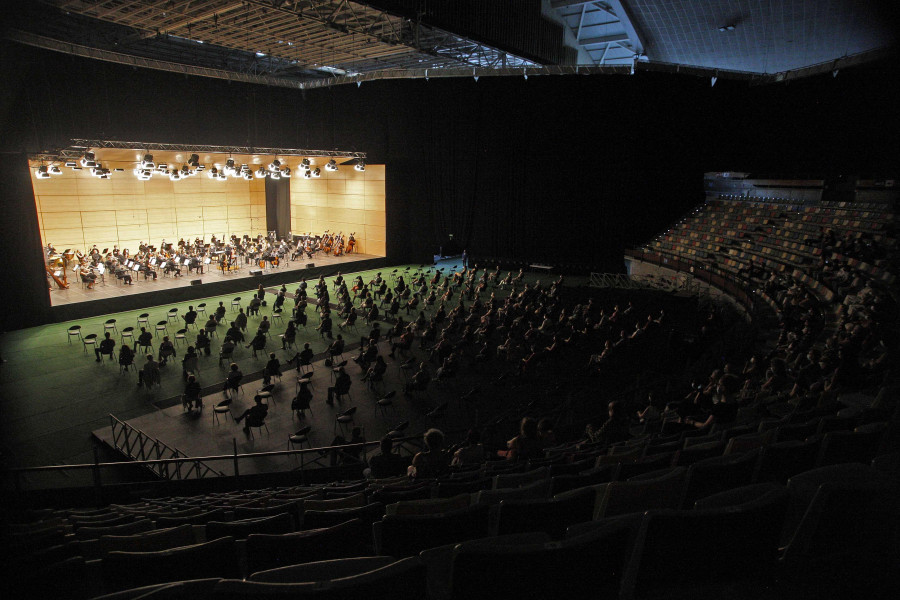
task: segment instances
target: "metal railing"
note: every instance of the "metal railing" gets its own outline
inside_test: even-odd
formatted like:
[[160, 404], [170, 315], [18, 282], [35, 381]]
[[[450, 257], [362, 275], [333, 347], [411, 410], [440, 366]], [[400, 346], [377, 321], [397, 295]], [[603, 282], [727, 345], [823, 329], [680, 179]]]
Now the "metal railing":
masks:
[[226, 474], [210, 467], [199, 459], [193, 459], [186, 463], [178, 461], [170, 462], [166, 459], [191, 459], [184, 452], [148, 435], [141, 430], [109, 414], [114, 447], [128, 457], [140, 462], [144, 466], [160, 478], [180, 480], [193, 478], [200, 479], [209, 476], [223, 476]]

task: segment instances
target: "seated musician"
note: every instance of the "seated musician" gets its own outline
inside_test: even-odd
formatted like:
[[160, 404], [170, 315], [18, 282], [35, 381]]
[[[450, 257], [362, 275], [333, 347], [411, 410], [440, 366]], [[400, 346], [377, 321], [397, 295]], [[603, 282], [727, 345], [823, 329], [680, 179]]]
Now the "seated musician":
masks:
[[87, 288], [92, 290], [97, 278], [95, 273], [86, 265], [82, 265], [79, 271], [80, 276], [83, 283], [88, 283]]
[[145, 258], [143, 263], [139, 267], [139, 272], [143, 272], [145, 274], [145, 278], [150, 276], [155, 281], [157, 278], [157, 273], [153, 267], [149, 264], [149, 258]]
[[181, 267], [175, 264], [174, 260], [171, 259], [166, 262], [166, 265], [163, 271], [167, 274], [174, 272], [176, 277], [181, 276]]

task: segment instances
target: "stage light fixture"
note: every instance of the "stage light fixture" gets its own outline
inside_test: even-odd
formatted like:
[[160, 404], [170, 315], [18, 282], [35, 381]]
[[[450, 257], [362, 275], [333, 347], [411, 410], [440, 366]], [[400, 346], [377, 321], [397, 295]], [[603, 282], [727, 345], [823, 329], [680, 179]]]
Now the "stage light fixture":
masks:
[[355, 170], [361, 172], [365, 171], [365, 162], [364, 160], [360, 158], [361, 159], [357, 159], [357, 163], [354, 167]]
[[49, 179], [50, 177], [47, 166], [41, 165], [38, 169], [36, 173], [36, 178], [41, 179]]
[[216, 179], [218, 176], [218, 170], [214, 165], [208, 172], [208, 177], [212, 179]]
[[77, 165], [77, 163], [75, 161], [71, 160], [64, 162], [64, 166], [71, 168], [76, 167]]
[[326, 171], [337, 171], [338, 169], [335, 159], [331, 159], [325, 166]]
[[235, 168], [235, 164], [233, 159], [230, 158], [226, 160], [226, 163], [222, 170], [225, 175], [237, 176], [237, 172]]
[[310, 179], [312, 176], [311, 172], [307, 170], [305, 171], [303, 171], [303, 177], [306, 179]]
[[299, 165], [300, 168], [305, 170], [308, 171], [310, 170], [311, 166], [310, 160], [307, 158], [303, 158]]
[[159, 163], [157, 166], [157, 171], [158, 171], [163, 174], [167, 174], [168, 168], [168, 164], [166, 163]]
[[80, 161], [81, 166], [87, 168], [92, 168], [96, 167], [95, 154], [92, 152], [86, 152], [83, 156]]
[[199, 160], [199, 155], [197, 154], [191, 154], [190, 159], [189, 157], [188, 163], [190, 166], [197, 167], [200, 165]]
[[249, 170], [247, 171], [242, 171], [242, 174], [241, 172], [243, 178], [248, 181], [252, 181], [254, 178], [253, 174]]
[[289, 167], [285, 167], [281, 172], [281, 176], [285, 178], [290, 178], [291, 176], [291, 170]]
[[266, 176], [266, 171], [261, 165], [254, 174], [258, 177], [263, 178]]
[[145, 154], [142, 161], [140, 163], [140, 167], [143, 169], [154, 169], [156, 165], [153, 161], [154, 159], [153, 154]]
[[51, 165], [48, 170], [49, 174], [53, 175], [57, 175], [62, 174], [62, 172], [58, 165]]
[[268, 166], [268, 170], [272, 172], [276, 172], [280, 170], [281, 163], [278, 159], [274, 159]]
[[170, 180], [173, 181], [177, 181], [181, 179], [181, 178], [180, 174], [178, 170], [173, 169], [169, 175]]
[[312, 177], [317, 178], [319, 178], [321, 174], [321, 172], [320, 168], [316, 167], [311, 173], [312, 173]]
[[280, 179], [280, 171], [275, 170], [277, 171], [268, 172], [268, 177], [273, 180], [277, 180]]

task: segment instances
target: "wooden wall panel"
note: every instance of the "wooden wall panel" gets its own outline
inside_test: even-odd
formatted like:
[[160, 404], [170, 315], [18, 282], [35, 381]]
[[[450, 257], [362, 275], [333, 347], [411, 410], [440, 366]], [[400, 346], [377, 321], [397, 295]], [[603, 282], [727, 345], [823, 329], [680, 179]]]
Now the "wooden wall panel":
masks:
[[[120, 158], [121, 162], [103, 159], [103, 150], [96, 152], [103, 165], [112, 169], [121, 168], [125, 171], [113, 172], [109, 180], [101, 180], [92, 176], [87, 168], [77, 171], [62, 166], [63, 174], [46, 180], [34, 177], [38, 164], [32, 164], [32, 181], [43, 243], [50, 241], [58, 248], [70, 247], [84, 251], [94, 244], [105, 247], [118, 246], [136, 252], [140, 241], [158, 245], [164, 237], [168, 241], [200, 237], [208, 240], [211, 234], [255, 235], [266, 231], [265, 185], [263, 180], [249, 181], [231, 178], [225, 182], [213, 180], [204, 174], [174, 182], [163, 176], [154, 176], [150, 181], [139, 181], [133, 174], [134, 163]], [[207, 167], [225, 161], [206, 156]], [[171, 157], [156, 156], [157, 162], [172, 161]], [[169, 162], [170, 168], [177, 168], [180, 164]]]
[[386, 179], [385, 174], [385, 165], [377, 165], [366, 165], [366, 170], [363, 172], [366, 180], [378, 180], [383, 181]]

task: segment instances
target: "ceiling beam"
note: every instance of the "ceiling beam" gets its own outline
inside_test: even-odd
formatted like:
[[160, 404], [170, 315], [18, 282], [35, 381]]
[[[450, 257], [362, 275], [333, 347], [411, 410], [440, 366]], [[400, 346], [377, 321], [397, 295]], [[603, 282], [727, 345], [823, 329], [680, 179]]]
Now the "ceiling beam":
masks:
[[629, 36], [625, 33], [615, 34], [578, 40], [581, 45], [588, 45], [603, 44], [625, 42], [629, 41]]

